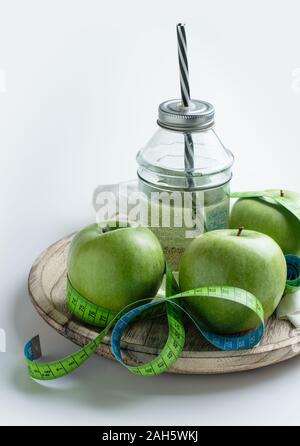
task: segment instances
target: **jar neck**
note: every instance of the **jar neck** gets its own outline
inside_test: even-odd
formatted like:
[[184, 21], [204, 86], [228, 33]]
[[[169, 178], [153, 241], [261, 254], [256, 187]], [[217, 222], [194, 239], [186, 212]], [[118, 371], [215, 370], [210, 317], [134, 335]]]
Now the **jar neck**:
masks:
[[193, 187], [190, 186], [190, 177], [165, 175], [158, 173], [152, 171], [143, 167], [139, 167], [137, 174], [140, 180], [150, 186], [158, 189], [167, 190], [180, 190], [184, 191], [199, 190], [208, 190], [217, 188], [229, 183], [232, 177], [231, 167], [225, 170], [211, 175], [195, 176], [192, 177], [193, 181]]
[[231, 168], [234, 161], [233, 154], [224, 145], [214, 130], [210, 128], [209, 130], [201, 132], [188, 134], [181, 132], [176, 132], [160, 128], [152, 137], [145, 147], [139, 151], [137, 155], [138, 171], [138, 176], [144, 181], [159, 188], [174, 190], [203, 190], [215, 188], [223, 185], [230, 181], [232, 175]]

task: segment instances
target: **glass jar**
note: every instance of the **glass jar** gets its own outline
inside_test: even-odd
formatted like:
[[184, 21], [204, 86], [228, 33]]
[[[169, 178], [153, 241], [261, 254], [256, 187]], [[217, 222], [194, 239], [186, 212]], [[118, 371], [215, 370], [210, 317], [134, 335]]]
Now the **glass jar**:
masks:
[[[207, 102], [196, 100], [191, 101], [190, 107], [183, 107], [180, 100], [171, 100], [160, 104], [158, 122], [159, 128], [144, 148], [137, 153], [139, 187], [142, 199], [148, 201], [148, 225], [157, 236], [163, 247], [167, 260], [175, 270], [178, 269], [180, 258], [184, 250], [192, 238], [204, 232], [228, 227], [229, 213], [229, 186], [232, 175], [231, 169], [234, 159], [233, 155], [223, 144], [214, 129], [214, 107]], [[188, 213], [193, 218], [186, 218]], [[160, 200], [159, 195], [165, 198]]]

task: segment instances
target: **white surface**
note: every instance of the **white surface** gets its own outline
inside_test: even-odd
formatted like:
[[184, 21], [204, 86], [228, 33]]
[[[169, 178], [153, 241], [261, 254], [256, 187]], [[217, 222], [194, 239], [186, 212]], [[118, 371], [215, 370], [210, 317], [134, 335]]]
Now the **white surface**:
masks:
[[1, 424], [266, 424], [300, 424], [300, 358], [258, 371], [227, 376], [163, 376], [151, 379], [137, 378], [114, 363], [95, 357], [70, 377], [45, 385], [30, 381], [23, 364], [22, 351], [24, 342], [39, 331], [45, 353], [61, 355], [73, 351], [74, 346], [51, 330], [34, 311], [27, 296], [26, 281], [30, 266], [37, 255], [51, 243], [94, 219], [91, 201], [93, 189], [97, 184], [121, 181], [135, 177], [135, 153], [145, 143], [155, 129], [156, 110], [159, 102], [179, 95], [175, 27], [177, 21], [186, 21], [188, 28], [192, 95], [213, 102], [217, 111], [217, 131], [236, 155], [233, 190], [243, 190], [267, 188], [299, 189], [300, 133], [300, 55], [299, 1], [241, 0], [170, 0], [145, 2], [132, 0], [92, 1], [59, 0], [43, 1], [2, 1], [0, 5], [0, 135], [1, 247], [0, 251], [1, 293], [0, 325], [7, 333], [7, 352], [0, 355]]

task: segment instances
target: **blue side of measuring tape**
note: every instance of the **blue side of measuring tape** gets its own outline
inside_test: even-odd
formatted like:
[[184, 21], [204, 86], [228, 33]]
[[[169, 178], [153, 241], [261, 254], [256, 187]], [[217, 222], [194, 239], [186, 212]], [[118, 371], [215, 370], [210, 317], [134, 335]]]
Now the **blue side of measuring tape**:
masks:
[[41, 357], [41, 348], [39, 335], [34, 336], [31, 340], [27, 342], [24, 348], [24, 353], [25, 357], [31, 361], [33, 361]]
[[[178, 306], [182, 309], [194, 323], [201, 334], [208, 342], [217, 348], [224, 351], [249, 349], [255, 347], [263, 337], [264, 333], [264, 325], [260, 324], [256, 329], [241, 336], [235, 337], [229, 337], [221, 336], [206, 330], [198, 322], [194, 320], [190, 313], [174, 302], [171, 303]], [[114, 327], [111, 338], [112, 351], [115, 357], [120, 363], [124, 365], [121, 353], [121, 339], [127, 326], [137, 317], [141, 315], [145, 311], [156, 304], [148, 303], [130, 311], [121, 318]], [[293, 255], [286, 255], [285, 257], [287, 265], [287, 284], [295, 290], [295, 291], [300, 288], [300, 258]]]
[[[206, 330], [199, 322], [195, 320], [187, 310], [177, 303], [173, 301], [168, 301], [169, 303], [178, 307], [190, 318], [204, 338], [211, 344], [217, 348], [224, 351], [249, 349], [255, 347], [260, 341], [264, 334], [264, 325], [260, 324], [256, 329], [244, 335], [236, 337], [221, 336]], [[131, 310], [120, 318], [114, 327], [111, 338], [111, 344], [112, 352], [117, 360], [123, 365], [125, 365], [122, 359], [121, 350], [121, 339], [128, 325], [138, 317], [145, 311], [153, 308], [153, 306], [162, 304], [158, 301], [144, 304]], [[287, 285], [295, 290], [300, 289], [300, 258], [293, 255], [285, 255], [287, 266]], [[39, 340], [34, 338], [25, 345], [24, 350], [25, 357], [32, 361], [36, 359], [40, 356], [39, 349]], [[35, 345], [32, 344], [35, 340]]]
[[294, 255], [286, 255], [285, 258], [286, 258], [287, 266], [287, 285], [295, 288], [294, 292], [295, 291], [300, 288], [300, 258]]
[[34, 359], [32, 345], [32, 340], [31, 340], [27, 342], [24, 347], [24, 354], [27, 359], [31, 361], [35, 360]]
[[[264, 324], [260, 324], [258, 328], [244, 335], [237, 337], [231, 337], [221, 336], [208, 331], [201, 327], [199, 323], [195, 321], [188, 311], [175, 302], [169, 302], [173, 305], [175, 305], [181, 309], [194, 323], [199, 331], [206, 340], [217, 348], [224, 351], [239, 350], [248, 349], [252, 348], [258, 344], [264, 335]], [[133, 321], [137, 317], [157, 303], [148, 303], [132, 310], [125, 314], [116, 324], [113, 330], [111, 338], [111, 344], [112, 352], [119, 363], [125, 365], [122, 359], [121, 350], [121, 339], [129, 323]]]

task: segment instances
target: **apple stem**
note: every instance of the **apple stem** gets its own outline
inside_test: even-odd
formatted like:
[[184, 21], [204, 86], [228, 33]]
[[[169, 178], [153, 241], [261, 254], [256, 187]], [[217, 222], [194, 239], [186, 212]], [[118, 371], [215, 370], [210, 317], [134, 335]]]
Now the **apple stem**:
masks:
[[244, 227], [241, 227], [238, 229], [237, 236], [240, 236], [241, 234], [244, 229]]
[[109, 229], [109, 225], [106, 225], [106, 226], [102, 228], [102, 233], [104, 233], [109, 232], [110, 228]]
[[283, 197], [284, 197], [284, 191], [282, 190], [280, 190], [280, 196]]

